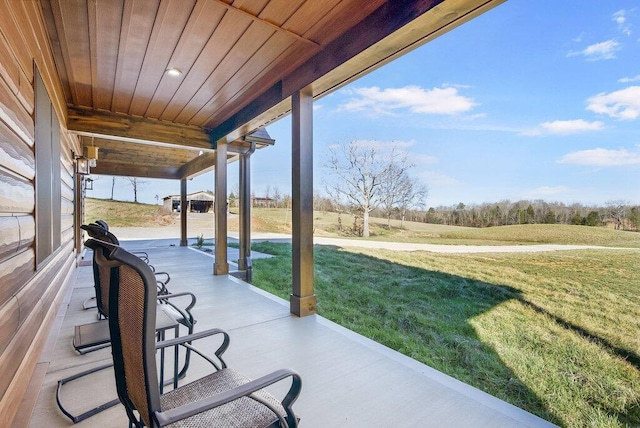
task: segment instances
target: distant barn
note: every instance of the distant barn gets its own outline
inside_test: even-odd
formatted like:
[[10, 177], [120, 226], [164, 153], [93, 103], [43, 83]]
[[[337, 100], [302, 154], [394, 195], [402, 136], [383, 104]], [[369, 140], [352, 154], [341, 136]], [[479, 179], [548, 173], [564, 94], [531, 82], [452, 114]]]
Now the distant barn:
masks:
[[[200, 191], [186, 195], [187, 203], [187, 212], [193, 212], [204, 213], [213, 211], [213, 207], [215, 198], [213, 192], [207, 191]], [[181, 200], [180, 195], [171, 195], [163, 198], [163, 207], [167, 210], [174, 212], [181, 212]]]

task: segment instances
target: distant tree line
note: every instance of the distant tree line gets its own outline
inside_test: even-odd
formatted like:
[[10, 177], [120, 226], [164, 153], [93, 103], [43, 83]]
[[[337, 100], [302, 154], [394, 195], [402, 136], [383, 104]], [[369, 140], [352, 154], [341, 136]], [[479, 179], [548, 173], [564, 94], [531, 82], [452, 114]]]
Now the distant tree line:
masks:
[[[409, 209], [403, 214], [399, 209], [391, 213], [391, 218], [400, 221], [404, 220], [427, 223], [471, 227], [487, 227], [526, 224], [558, 224], [592, 226], [604, 226], [610, 223], [617, 230], [640, 231], [640, 206], [636, 206], [624, 201], [610, 201], [602, 206], [581, 205], [577, 203], [569, 205], [559, 202], [548, 202], [541, 200], [522, 200], [515, 202], [504, 200], [499, 202], [468, 205], [461, 203], [456, 205], [432, 207], [425, 210], [421, 209]], [[357, 218], [357, 210], [337, 205], [333, 199], [316, 194], [314, 198], [314, 209], [319, 211], [347, 213]], [[379, 208], [372, 213], [373, 217], [388, 218], [389, 212]]]

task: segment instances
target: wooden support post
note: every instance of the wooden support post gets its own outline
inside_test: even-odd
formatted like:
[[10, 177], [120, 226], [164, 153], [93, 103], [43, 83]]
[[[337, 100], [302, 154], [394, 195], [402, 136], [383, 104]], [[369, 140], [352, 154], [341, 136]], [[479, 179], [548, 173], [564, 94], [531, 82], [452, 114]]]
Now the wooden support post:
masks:
[[292, 98], [292, 262], [293, 289], [290, 298], [290, 312], [299, 316], [306, 316], [316, 313], [316, 297], [314, 293], [313, 238], [313, 132], [312, 109], [313, 100], [311, 91], [307, 89], [293, 93]]
[[251, 201], [250, 178], [250, 158], [255, 150], [256, 146], [252, 141], [250, 150], [240, 156], [239, 165], [239, 249], [238, 270], [245, 272], [244, 278], [247, 282], [251, 282], [252, 278], [251, 239], [250, 228], [251, 230]]
[[227, 142], [220, 140], [217, 145], [215, 167], [215, 200], [214, 204], [215, 218], [215, 252], [214, 275], [224, 275], [229, 273], [228, 257], [227, 252]]
[[188, 212], [187, 199], [187, 181], [183, 178], [180, 182], [180, 211], [181, 229], [181, 233], [180, 246], [188, 246], [187, 231], [187, 216]]

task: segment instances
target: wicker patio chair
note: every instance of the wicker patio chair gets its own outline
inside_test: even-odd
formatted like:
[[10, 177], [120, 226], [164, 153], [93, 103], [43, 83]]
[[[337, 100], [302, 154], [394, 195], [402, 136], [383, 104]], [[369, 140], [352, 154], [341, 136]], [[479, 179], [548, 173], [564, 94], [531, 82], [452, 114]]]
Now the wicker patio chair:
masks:
[[[120, 246], [118, 238], [113, 233], [109, 231], [109, 225], [103, 220], [97, 220], [89, 225], [81, 225], [82, 230], [87, 231], [90, 236], [95, 237], [94, 235], [98, 234], [108, 241]], [[131, 252], [148, 264], [156, 276], [157, 280], [157, 285], [159, 289], [159, 294], [168, 294], [167, 285], [171, 279], [171, 278], [168, 272], [156, 272], [155, 267], [150, 264], [150, 259], [148, 253], [143, 251]], [[99, 301], [100, 297], [97, 292], [96, 295], [89, 298], [83, 302], [83, 309], [87, 310], [92, 309], [97, 307], [99, 309], [99, 319], [104, 318], [106, 319], [106, 313], [103, 313], [100, 309], [101, 305]]]
[[[154, 332], [157, 298], [153, 274], [145, 263], [122, 248], [109, 243], [91, 240], [90, 247], [105, 249], [98, 252], [98, 265], [105, 266], [118, 265], [117, 279], [110, 289], [109, 320], [112, 339], [112, 351], [118, 396], [125, 407], [131, 423], [137, 427], [181, 426], [226, 427], [297, 427], [298, 420], [291, 408], [301, 390], [301, 377], [292, 370], [280, 370], [253, 381], [226, 366], [224, 362], [219, 366], [211, 359], [194, 350], [197, 354], [206, 358], [217, 369], [211, 374], [164, 394], [160, 393], [157, 377], [155, 351], [160, 348], [178, 345], [191, 347], [192, 341], [211, 335], [223, 335], [223, 343], [214, 354], [219, 357], [229, 345], [229, 336], [224, 331], [213, 329], [193, 334], [189, 336], [155, 343]], [[291, 386], [281, 402], [263, 389], [268, 386], [291, 377]]]
[[[100, 247], [94, 249], [93, 263], [94, 283], [99, 321], [75, 326], [74, 338], [72, 342], [75, 350], [81, 355], [111, 346], [111, 337], [107, 320], [109, 313], [109, 289], [116, 275], [115, 268], [97, 265], [97, 253], [105, 250]], [[195, 296], [189, 292], [169, 294], [165, 287], [157, 286], [159, 303], [156, 308], [157, 312], [155, 330], [158, 341], [164, 339], [166, 331], [173, 329], [176, 337], [179, 336], [179, 325], [187, 327], [187, 334], [192, 334], [196, 321], [191, 312], [196, 302]], [[100, 405], [85, 412], [76, 415], [70, 412], [62, 402], [63, 386], [70, 382], [99, 371], [112, 367], [112, 362], [76, 374], [58, 381], [58, 387], [56, 393], [56, 401], [61, 411], [75, 423], [79, 422], [119, 403], [118, 399]], [[174, 370], [173, 377], [164, 381], [164, 367], [161, 372], [161, 388], [172, 383], [175, 389], [178, 385], [178, 380], [185, 376], [189, 367], [191, 355], [191, 350], [187, 347], [184, 355], [182, 367], [178, 364], [179, 354], [174, 354]], [[112, 235], [101, 226], [93, 224], [81, 226], [92, 236], [110, 242]], [[179, 306], [170, 301], [177, 299], [186, 300], [187, 305]], [[164, 351], [161, 357], [164, 365]]]

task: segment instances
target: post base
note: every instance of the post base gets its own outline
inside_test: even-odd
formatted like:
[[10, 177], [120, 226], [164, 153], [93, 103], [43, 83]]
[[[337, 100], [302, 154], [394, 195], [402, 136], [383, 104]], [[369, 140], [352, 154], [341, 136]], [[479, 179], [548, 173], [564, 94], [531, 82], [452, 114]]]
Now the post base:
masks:
[[290, 297], [290, 312], [300, 317], [316, 314], [317, 310], [316, 306], [317, 300], [315, 295], [306, 296], [302, 297], [291, 294]]

